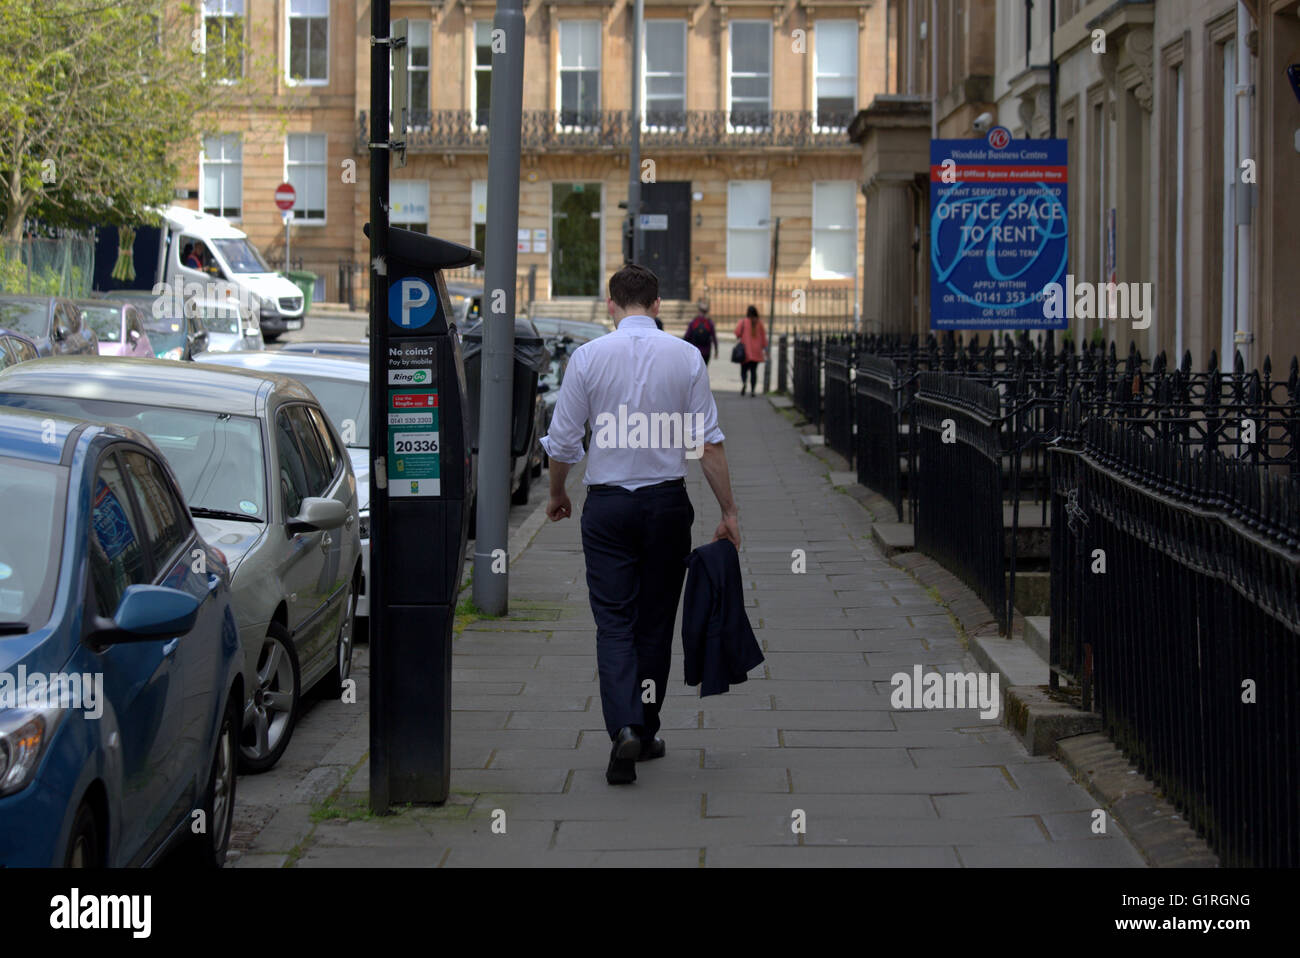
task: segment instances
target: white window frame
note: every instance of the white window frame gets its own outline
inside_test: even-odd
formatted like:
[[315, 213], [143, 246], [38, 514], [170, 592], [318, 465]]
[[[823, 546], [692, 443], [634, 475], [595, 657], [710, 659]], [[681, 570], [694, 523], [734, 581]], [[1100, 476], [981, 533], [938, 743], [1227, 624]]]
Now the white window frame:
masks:
[[[728, 25], [728, 35], [725, 53], [727, 69], [726, 74], [726, 123], [728, 132], [765, 132], [772, 128], [772, 111], [773, 27], [770, 20], [741, 19], [730, 21]], [[751, 25], [756, 24], [765, 26], [768, 32], [768, 69], [765, 75], [767, 80], [767, 111], [770, 124], [766, 127], [737, 127], [732, 125], [733, 99], [733, 80], [737, 78], [756, 78], [763, 75], [755, 73], [736, 73], [733, 69], [732, 59], [734, 28], [738, 25]]]
[[488, 73], [490, 85], [491, 65], [490, 57], [487, 67], [478, 63], [478, 33], [481, 26], [487, 29], [490, 49], [493, 20], [474, 20], [473, 25], [471, 59], [470, 95], [471, 121], [475, 129], [487, 129], [487, 124], [478, 122], [479, 105], [478, 100], [478, 90], [479, 74]]
[[[425, 114], [426, 121], [432, 111], [432, 22], [428, 20], [411, 20], [408, 24], [407, 57], [407, 75], [408, 81], [407, 98], [412, 128], [428, 128], [419, 126], [414, 120], [421, 113]], [[426, 66], [416, 66], [413, 61], [413, 56], [415, 33], [418, 28], [426, 31], [424, 46], [428, 54]], [[427, 95], [423, 104], [417, 107], [414, 102], [413, 91], [414, 79], [419, 72], [425, 74], [428, 87]]]
[[[847, 129], [847, 122], [844, 127], [822, 126], [818, 123], [819, 111], [820, 87], [822, 78], [831, 79], [840, 79], [851, 78], [853, 90], [851, 116], [856, 113], [858, 101], [859, 58], [857, 41], [858, 35], [858, 24], [856, 20], [838, 19], [815, 20], [814, 29], [813, 84], [813, 123], [815, 132], [832, 132]], [[831, 72], [823, 68], [821, 57], [821, 45], [818, 41], [820, 30], [823, 25], [836, 27], [847, 30], [853, 38], [853, 68], [851, 74]]]
[[[594, 72], [596, 76], [596, 93], [595, 115], [598, 119], [602, 106], [603, 85], [602, 81], [603, 37], [602, 22], [598, 19], [565, 19], [558, 22], [556, 29], [557, 44], [556, 67], [556, 109], [557, 131], [578, 131], [584, 127], [563, 124], [563, 79], [565, 72]], [[586, 64], [566, 68], [563, 62], [563, 44], [562, 35], [566, 27], [579, 24], [594, 26], [597, 35], [596, 56], [596, 64], [592, 67]]]
[[[225, 170], [233, 166], [237, 171], [239, 196], [238, 215], [231, 217], [225, 217], [229, 222], [237, 223], [242, 221], [243, 202], [242, 177], [242, 135], [238, 133], [227, 133], [205, 137], [200, 152], [199, 209], [205, 211], [209, 205], [206, 187], [206, 174], [208, 166], [222, 167], [220, 194], [216, 206], [219, 211], [227, 208], [226, 197]], [[220, 157], [215, 159], [209, 158], [208, 145], [215, 141], [221, 144]], [[234, 147], [234, 159], [228, 155], [228, 146], [233, 141]], [[218, 211], [219, 216], [225, 215]]]
[[[203, 0], [200, 10], [202, 24], [200, 32], [200, 39], [203, 74], [206, 78], [208, 20], [226, 20], [236, 16], [240, 18], [245, 32], [235, 39], [242, 44], [247, 28], [246, 0]], [[246, 62], [241, 49], [239, 75], [232, 78], [223, 77], [217, 78], [215, 82], [226, 85], [238, 84], [245, 76]], [[209, 13], [209, 5], [218, 7], [218, 13]], [[233, 11], [232, 7], [238, 7], [238, 12]], [[223, 35], [227, 35], [223, 26]]]
[[[479, 225], [487, 226], [487, 197], [488, 181], [484, 179], [471, 180], [471, 214], [469, 244], [472, 248], [479, 248], [476, 244], [477, 237], [475, 227]], [[474, 272], [481, 272], [481, 267], [475, 268]], [[478, 211], [481, 198], [482, 212]]]
[[[851, 248], [850, 261], [851, 265], [857, 258], [857, 227], [858, 211], [856, 195], [856, 185], [854, 181], [835, 180], [813, 182], [812, 207], [812, 251], [810, 259], [810, 275], [812, 279], [851, 279], [855, 276], [852, 266], [845, 272], [836, 272], [817, 268], [818, 259], [817, 255], [819, 236], [828, 241], [833, 235], [847, 235]], [[832, 187], [848, 191], [853, 223], [849, 225], [818, 223], [818, 209], [817, 196], [818, 190]]]
[[[427, 129], [428, 125], [422, 126], [413, 121], [417, 111], [413, 99], [412, 90], [414, 75], [419, 72], [429, 74], [429, 97], [425, 100], [424, 113], [431, 114], [432, 90], [431, 70], [432, 58], [432, 21], [410, 20], [408, 24], [406, 51], [407, 59], [407, 85], [408, 129]], [[412, 52], [416, 45], [412, 41], [415, 27], [422, 25], [428, 30], [429, 65], [422, 67], [415, 66], [412, 61], [413, 57]], [[397, 70], [390, 60], [389, 81], [389, 103], [393, 104], [393, 79]], [[390, 134], [396, 134], [397, 124], [401, 120], [390, 111], [389, 126]]]
[[[408, 229], [411, 224], [423, 224], [426, 235], [429, 229], [430, 214], [429, 193], [429, 181], [418, 179], [392, 179], [390, 185], [390, 224]], [[409, 190], [418, 196], [422, 194], [424, 211], [422, 219], [402, 210], [403, 201], [400, 197]]]
[[[328, 138], [325, 133], [306, 132], [286, 133], [284, 151], [284, 182], [292, 183], [291, 170], [298, 167], [320, 167], [323, 172], [322, 181], [324, 193], [321, 204], [322, 216], [318, 218], [297, 217], [299, 209], [306, 209], [304, 191], [295, 186], [298, 197], [291, 222], [296, 226], [324, 226], [328, 218], [328, 185], [329, 181]], [[289, 144], [292, 137], [317, 138], [325, 144], [324, 159], [318, 162], [314, 161], [291, 162], [289, 156]]]
[[769, 276], [771, 267], [769, 247], [767, 268], [759, 271], [743, 271], [736, 269], [733, 259], [732, 239], [733, 233], [744, 233], [761, 234], [765, 237], [770, 237], [771, 225], [734, 225], [733, 215], [740, 210], [750, 208], [752, 204], [737, 202], [733, 194], [736, 185], [762, 183], [767, 187], [767, 209], [766, 216], [757, 217], [756, 220], [771, 219], [771, 180], [730, 180], [727, 185], [727, 227], [726, 254], [727, 274], [728, 278], [765, 278]]
[[[326, 22], [325, 53], [325, 77], [296, 79], [291, 74], [292, 50], [292, 22], [297, 19], [308, 20], [320, 18], [292, 14], [293, 0], [288, 0], [285, 4], [285, 80], [287, 84], [295, 86], [328, 86], [330, 75], [330, 48], [332, 36], [331, 14], [329, 8], [329, 0], [323, 0], [326, 5], [326, 14], [324, 18]], [[310, 54], [308, 54], [308, 63], [310, 63]], [[311, 0], [302, 0], [303, 3]]]
[[648, 88], [650, 77], [680, 77], [682, 82], [681, 106], [680, 111], [684, 116], [687, 109], [687, 81], [688, 59], [687, 23], [685, 19], [665, 18], [646, 21], [647, 27], [652, 24], [657, 25], [672, 24], [680, 27], [683, 69], [680, 74], [659, 71], [651, 74], [648, 57], [649, 43], [643, 43], [642, 58], [640, 107], [643, 131], [680, 129], [680, 126], [650, 125], [647, 120], [649, 100]]

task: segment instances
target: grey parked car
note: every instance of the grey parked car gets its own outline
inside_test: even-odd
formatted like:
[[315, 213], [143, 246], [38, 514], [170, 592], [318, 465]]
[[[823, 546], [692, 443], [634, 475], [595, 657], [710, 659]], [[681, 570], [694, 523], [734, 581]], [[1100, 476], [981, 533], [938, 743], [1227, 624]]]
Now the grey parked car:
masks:
[[369, 476], [370, 472], [369, 365], [352, 359], [280, 350], [258, 352], [206, 353], [196, 358], [200, 364], [211, 364], [263, 373], [268, 372], [291, 377], [308, 387], [318, 400], [334, 428], [342, 437], [356, 477], [362, 557], [362, 577], [358, 588], [356, 613], [359, 618], [369, 618]]
[[98, 336], [83, 319], [79, 310], [71, 301], [58, 297], [45, 297], [0, 295], [0, 326], [21, 334], [31, 340], [40, 356], [63, 355], [98, 355]]
[[152, 439], [176, 473], [200, 536], [225, 555], [232, 572], [232, 599], [244, 654], [246, 701], [240, 747], [241, 768], [254, 772], [272, 768], [286, 749], [298, 715], [301, 694], [323, 680], [334, 693], [350, 675], [357, 586], [362, 572], [357, 482], [341, 440], [313, 395], [298, 382], [281, 376], [194, 365], [178, 377], [176, 364], [165, 360], [63, 357], [24, 363], [0, 372], [0, 404], [131, 426]]

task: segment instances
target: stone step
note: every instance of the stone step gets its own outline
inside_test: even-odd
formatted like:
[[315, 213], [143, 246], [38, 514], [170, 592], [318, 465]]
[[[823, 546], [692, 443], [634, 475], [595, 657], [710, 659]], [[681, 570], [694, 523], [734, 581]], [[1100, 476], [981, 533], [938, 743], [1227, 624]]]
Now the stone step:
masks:
[[1050, 618], [1045, 615], [1040, 616], [1025, 616], [1025, 623], [1024, 638], [1026, 642], [1044, 662], [1050, 662]]

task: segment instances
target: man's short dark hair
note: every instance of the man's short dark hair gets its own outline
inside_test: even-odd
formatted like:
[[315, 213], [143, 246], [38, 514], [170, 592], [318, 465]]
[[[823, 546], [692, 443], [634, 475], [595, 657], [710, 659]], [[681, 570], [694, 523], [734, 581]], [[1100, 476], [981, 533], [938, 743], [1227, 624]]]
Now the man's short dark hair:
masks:
[[623, 267], [611, 276], [608, 286], [610, 297], [621, 310], [634, 305], [649, 307], [659, 298], [659, 281], [654, 272], [647, 268], [636, 264], [630, 264]]

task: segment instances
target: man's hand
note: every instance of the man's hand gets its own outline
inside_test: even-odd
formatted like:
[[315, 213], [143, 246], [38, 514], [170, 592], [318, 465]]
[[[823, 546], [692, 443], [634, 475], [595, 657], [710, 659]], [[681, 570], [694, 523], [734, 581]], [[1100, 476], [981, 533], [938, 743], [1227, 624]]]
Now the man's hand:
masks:
[[552, 521], [556, 521], [571, 516], [571, 502], [566, 492], [562, 491], [557, 495], [551, 495], [548, 500], [547, 513], [548, 518]]
[[739, 552], [741, 542], [738, 515], [734, 513], [730, 515], [724, 514], [716, 530], [712, 541], [717, 541], [725, 538], [730, 540]]

